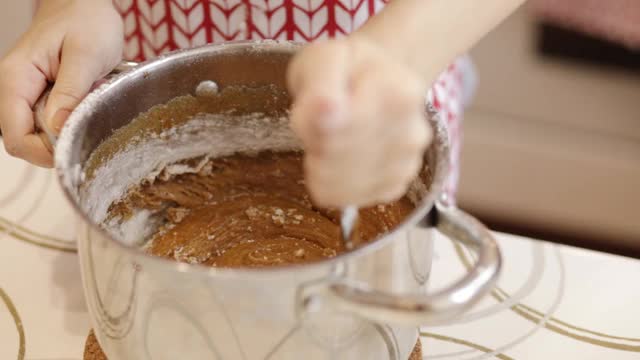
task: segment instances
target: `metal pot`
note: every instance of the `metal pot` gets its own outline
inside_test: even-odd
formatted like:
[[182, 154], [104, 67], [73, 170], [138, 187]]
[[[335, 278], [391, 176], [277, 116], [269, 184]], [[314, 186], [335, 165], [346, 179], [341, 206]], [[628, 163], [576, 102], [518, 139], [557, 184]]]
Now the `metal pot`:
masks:
[[[406, 360], [418, 338], [418, 326], [445, 322], [470, 308], [490, 290], [496, 281], [501, 265], [500, 253], [492, 236], [479, 222], [448, 204], [441, 193], [448, 166], [449, 148], [444, 122], [431, 111], [429, 120], [435, 131], [435, 140], [423, 158], [432, 178], [427, 190], [418, 200], [417, 211], [398, 228], [372, 243], [328, 261], [293, 267], [254, 270], [209, 268], [170, 261], [144, 254], [139, 248], [127, 245], [105, 232], [87, 212], [80, 189], [86, 180], [84, 170], [91, 153], [116, 130], [126, 125], [140, 113], [181, 95], [191, 93], [202, 80], [215, 80], [219, 86], [272, 84], [283, 89], [287, 62], [299, 46], [289, 43], [267, 41], [258, 43], [237, 43], [207, 46], [173, 53], [143, 64], [116, 76], [90, 94], [71, 115], [56, 143], [55, 165], [64, 191], [81, 219], [78, 234], [78, 246], [84, 289], [94, 330], [101, 346], [110, 359], [365, 359]], [[477, 263], [463, 278], [443, 290], [430, 294], [425, 293], [432, 257], [432, 232], [434, 228], [477, 251]]]

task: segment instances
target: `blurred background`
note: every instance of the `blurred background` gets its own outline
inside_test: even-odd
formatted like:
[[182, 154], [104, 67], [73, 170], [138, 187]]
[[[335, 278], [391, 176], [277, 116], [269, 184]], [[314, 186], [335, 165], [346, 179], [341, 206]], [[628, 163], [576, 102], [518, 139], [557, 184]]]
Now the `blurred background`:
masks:
[[640, 71], [640, 54], [622, 46], [638, 44], [640, 37], [624, 29], [640, 32], [640, 2], [623, 0], [607, 1], [579, 0], [532, 0], [479, 43], [472, 52], [480, 78], [477, 96], [465, 119], [460, 198], [460, 205], [497, 229], [635, 256], [640, 255]]
[[[620, 27], [613, 33], [607, 26], [588, 28], [595, 23], [589, 16], [616, 22], [616, 18], [593, 8], [594, 0], [535, 1], [512, 16], [477, 45], [471, 53], [477, 67], [480, 84], [474, 103], [466, 113], [459, 204], [496, 229], [556, 241], [640, 257], [640, 71], [640, 56], [620, 44], [634, 45], [633, 38]], [[0, 13], [0, 53], [4, 53], [30, 22], [32, 1], [11, 1], [11, 8]], [[582, 17], [572, 18], [566, 14], [578, 14], [579, 10], [592, 9]], [[626, 20], [640, 30], [630, 17], [631, 11], [623, 11]], [[629, 5], [628, 0], [615, 0]]]

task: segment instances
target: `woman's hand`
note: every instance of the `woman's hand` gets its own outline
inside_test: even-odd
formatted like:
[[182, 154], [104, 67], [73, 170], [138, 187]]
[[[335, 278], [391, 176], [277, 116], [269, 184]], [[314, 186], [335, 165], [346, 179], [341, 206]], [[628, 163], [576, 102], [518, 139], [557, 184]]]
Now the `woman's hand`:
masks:
[[364, 37], [354, 36], [346, 40], [335, 40], [309, 45], [296, 56], [289, 67], [288, 80], [290, 89], [294, 97], [291, 123], [294, 130], [303, 142], [305, 150], [305, 169], [307, 186], [315, 202], [322, 206], [340, 207], [348, 205], [364, 206], [395, 200], [403, 195], [422, 164], [423, 153], [430, 142], [432, 134], [425, 117], [426, 95], [427, 88], [420, 75]]
[[113, 6], [111, 0], [48, 0], [43, 2], [29, 29], [0, 62], [0, 121], [5, 149], [10, 154], [40, 166], [52, 167], [52, 154], [35, 130], [32, 108], [49, 82], [56, 81], [44, 111], [45, 120], [50, 128], [57, 134], [70, 113], [90, 90], [94, 82], [108, 73], [121, 59], [123, 43], [123, 27], [121, 18]]

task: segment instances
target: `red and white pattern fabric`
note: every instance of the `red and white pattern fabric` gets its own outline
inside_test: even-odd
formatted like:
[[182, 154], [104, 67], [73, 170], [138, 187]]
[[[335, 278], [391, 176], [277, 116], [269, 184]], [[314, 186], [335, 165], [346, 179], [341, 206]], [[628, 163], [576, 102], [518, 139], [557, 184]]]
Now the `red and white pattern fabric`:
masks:
[[156, 56], [170, 50], [207, 44], [234, 40], [277, 39], [307, 42], [318, 39], [338, 37], [348, 34], [359, 27], [370, 17], [380, 11], [388, 0], [114, 0], [115, 5], [123, 17], [125, 24], [126, 47], [125, 57], [137, 61]]
[[449, 134], [451, 141], [450, 172], [445, 191], [450, 195], [451, 199], [455, 199], [455, 195], [459, 178], [460, 157], [462, 134], [461, 124], [463, 116], [464, 109], [472, 97], [476, 84], [475, 72], [470, 61], [467, 57], [461, 57], [454, 62], [443, 72], [432, 86], [427, 96], [427, 100], [431, 103], [448, 126]]
[[[381, 10], [391, 0], [113, 0], [123, 18], [125, 31], [125, 44], [124, 57], [129, 60], [140, 61], [152, 58], [169, 51], [212, 43], [241, 40], [276, 39], [309, 42], [314, 40], [344, 36], [352, 32]], [[439, 77], [428, 94], [428, 99], [448, 122], [451, 141], [451, 172], [446, 190], [453, 197], [457, 186], [458, 178], [461, 129], [460, 125], [465, 104], [473, 87], [472, 74], [469, 59], [462, 57], [449, 66]]]

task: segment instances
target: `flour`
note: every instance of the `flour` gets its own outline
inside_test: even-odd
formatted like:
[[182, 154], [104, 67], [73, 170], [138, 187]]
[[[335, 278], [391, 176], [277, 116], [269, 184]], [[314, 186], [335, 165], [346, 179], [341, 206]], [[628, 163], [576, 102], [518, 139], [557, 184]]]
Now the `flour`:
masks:
[[[210, 158], [231, 155], [235, 153], [256, 153], [267, 150], [288, 151], [300, 149], [300, 143], [289, 128], [287, 116], [272, 118], [259, 113], [240, 116], [233, 116], [226, 114], [199, 114], [184, 124], [161, 133], [148, 136], [144, 142], [129, 146], [117, 154], [95, 171], [93, 178], [80, 189], [80, 202], [91, 219], [98, 223], [102, 223], [107, 219], [109, 206], [123, 197], [130, 188], [139, 184], [144, 180], [153, 182], [156, 177], [200, 172]], [[175, 164], [181, 160], [203, 157], [202, 161], [194, 166]]]

